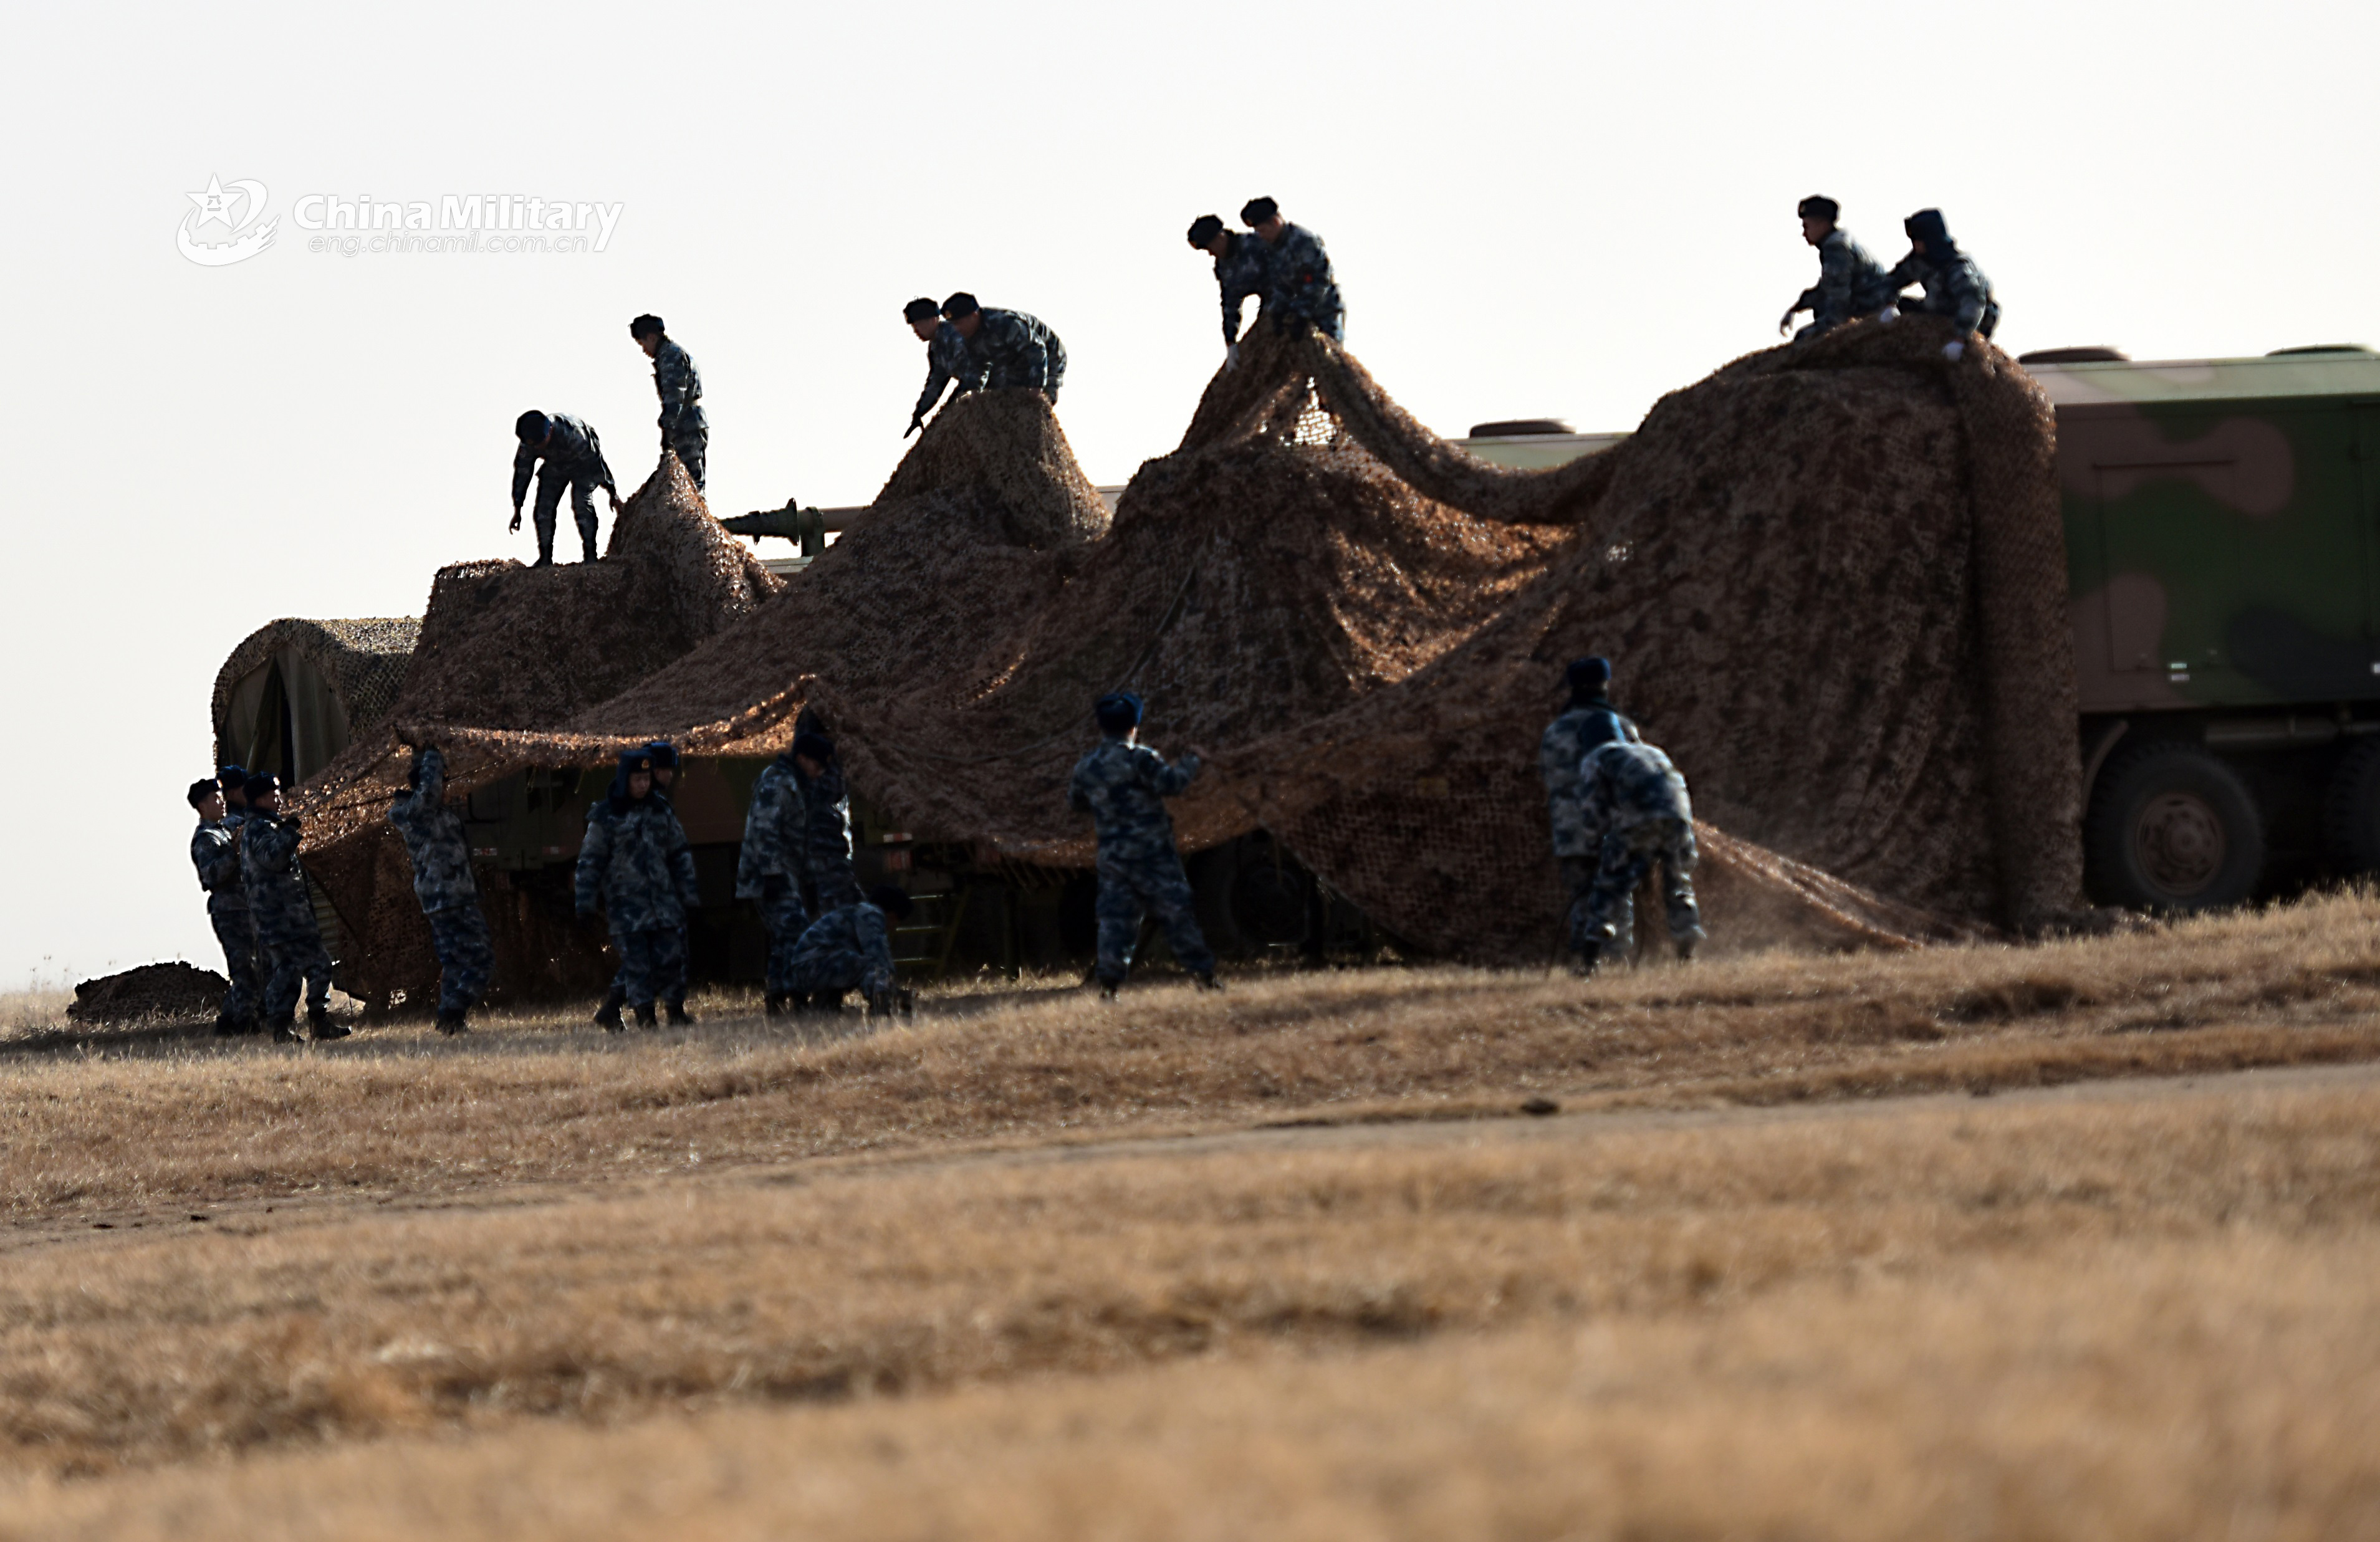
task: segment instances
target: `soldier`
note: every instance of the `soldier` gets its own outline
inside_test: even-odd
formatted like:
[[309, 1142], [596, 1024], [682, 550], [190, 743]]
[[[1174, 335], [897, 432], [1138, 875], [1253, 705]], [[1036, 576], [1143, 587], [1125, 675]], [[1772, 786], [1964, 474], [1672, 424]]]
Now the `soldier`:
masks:
[[1344, 306], [1324, 243], [1315, 233], [1281, 220], [1277, 202], [1268, 196], [1251, 200], [1241, 211], [1241, 218], [1263, 242], [1266, 249], [1266, 275], [1262, 311], [1306, 320], [1336, 342], [1344, 343]]
[[261, 1014], [276, 1042], [295, 1042], [295, 1011], [303, 986], [310, 1037], [316, 1042], [346, 1038], [349, 1032], [328, 1016], [328, 994], [333, 963], [323, 946], [304, 869], [298, 854], [302, 833], [298, 817], [282, 815], [279, 783], [271, 773], [259, 773], [244, 783], [249, 814], [238, 833], [244, 887], [249, 900], [265, 977]]
[[1912, 283], [1924, 286], [1922, 299], [1898, 301], [1900, 310], [1949, 318], [1961, 335], [1942, 346], [1942, 356], [1954, 362], [1961, 358], [1969, 340], [1978, 336], [1988, 339], [1996, 329], [2000, 312], [1988, 281], [1971, 258], [1956, 246], [1938, 210], [1925, 209], [1913, 213], [1903, 224], [1913, 248], [1885, 277], [1894, 296]]
[[1681, 960], [1690, 960], [1704, 937], [1690, 876], [1697, 856], [1686, 782], [1663, 751], [1641, 741], [1609, 740], [1588, 751], [1580, 764], [1581, 801], [1588, 824], [1602, 831], [1597, 875], [1590, 897], [1585, 942], [1581, 953], [1581, 974], [1593, 975], [1607, 946], [1616, 940], [1615, 915], [1656, 865], [1661, 869], [1669, 930]]
[[657, 316], [644, 313], [630, 322], [631, 336], [654, 362], [654, 378], [661, 403], [660, 426], [662, 450], [674, 451], [698, 491], [706, 489], [708, 420], [700, 405], [702, 390], [699, 373], [686, 350], [667, 336], [663, 322]]
[[249, 773], [238, 765], [227, 763], [218, 768], [217, 782], [226, 805], [227, 814], [244, 817], [247, 809], [244, 786]]
[[445, 765], [441, 749], [416, 746], [408, 773], [408, 789], [393, 800], [389, 817], [404, 842], [413, 871], [413, 888], [428, 921], [442, 975], [436, 1026], [443, 1035], [466, 1033], [468, 1013], [480, 1001], [492, 976], [495, 964], [492, 938], [478, 895], [463, 818], [445, 801]]
[[873, 1014], [883, 1015], [903, 1002], [890, 944], [891, 927], [913, 914], [911, 898], [898, 887], [887, 885], [876, 889], [863, 901], [858, 899], [826, 913], [801, 933], [790, 968], [790, 1003], [795, 1009], [839, 1013], [845, 991], [860, 989]]
[[[673, 1026], [689, 1026], [694, 1022], [684, 1004], [689, 983], [690, 946], [687, 925], [682, 921], [679, 930], [679, 942], [673, 971], [656, 981], [658, 994], [666, 1007], [667, 1021]], [[653, 740], [645, 747], [652, 760], [654, 794], [674, 806], [674, 783], [681, 758], [668, 740]]]
[[1174, 841], [1171, 820], [1162, 800], [1186, 790], [1203, 762], [1195, 749], [1170, 766], [1157, 751], [1137, 743], [1144, 703], [1129, 691], [1102, 696], [1094, 708], [1103, 741], [1078, 760], [1070, 779], [1069, 806], [1075, 812], [1093, 815], [1097, 832], [1098, 977], [1104, 996], [1113, 998], [1131, 966], [1145, 910], [1161, 921], [1176, 960], [1206, 989], [1216, 989], [1215, 961], [1196, 920], [1194, 900]]
[[938, 306], [929, 297], [919, 297], [908, 302], [904, 310], [905, 319], [919, 340], [927, 344], [929, 374], [904, 439], [918, 431], [953, 382], [958, 386], [954, 397], [983, 387], [987, 370], [975, 358], [957, 328], [941, 318]]
[[819, 914], [858, 901], [860, 894], [854, 869], [847, 788], [832, 740], [820, 733], [799, 733], [792, 747], [803, 817], [802, 874], [812, 909]]
[[1834, 200], [1815, 195], [1803, 200], [1797, 208], [1805, 242], [1818, 250], [1821, 271], [1818, 285], [1803, 291], [1780, 320], [1779, 334], [1791, 330], [1795, 314], [1809, 310], [1814, 319], [1792, 335], [1795, 343], [1815, 337], [1847, 322], [1864, 316], [1886, 317], [1899, 286], [1888, 283], [1883, 267], [1836, 223], [1840, 209]]
[[534, 524], [539, 551], [537, 567], [552, 565], [559, 504], [565, 486], [570, 492], [575, 520], [582, 541], [583, 562], [598, 561], [597, 543], [598, 516], [590, 497], [598, 486], [606, 492], [615, 519], [622, 503], [595, 431], [582, 419], [567, 414], [548, 415], [533, 409], [521, 415], [515, 427], [518, 444], [514, 467], [510, 534], [519, 531], [522, 507], [533, 470], [538, 478]]
[[1026, 312], [980, 308], [973, 295], [958, 291], [946, 299], [941, 312], [964, 339], [989, 388], [1029, 387], [1040, 390], [1054, 406], [1065, 373], [1066, 355], [1062, 341], [1044, 322]]
[[1252, 297], [1259, 300], [1259, 321], [1269, 266], [1268, 249], [1256, 235], [1228, 230], [1218, 214], [1201, 214], [1190, 226], [1187, 235], [1189, 246], [1210, 255], [1220, 296], [1223, 337], [1226, 345], [1225, 368], [1234, 368], [1238, 358], [1238, 342], [1245, 301]]
[[761, 771], [753, 790], [737, 865], [735, 897], [757, 901], [769, 938], [764, 1009], [768, 1016], [781, 1015], [793, 996], [793, 960], [809, 919], [800, 889], [807, 837], [795, 748], [789, 747]]
[[229, 812], [220, 782], [206, 779], [191, 784], [188, 796], [200, 820], [189, 851], [202, 890], [206, 892], [209, 920], [225, 956], [228, 987], [219, 1008], [214, 1032], [226, 1036], [251, 1032], [256, 1028], [260, 990], [256, 943], [251, 916], [241, 879], [238, 832], [245, 817]]
[[[691, 851], [684, 831], [667, 799], [654, 796], [651, 757], [646, 749], [622, 751], [610, 794], [591, 806], [575, 878], [576, 908], [580, 919], [592, 918], [600, 897], [613, 941], [623, 963], [617, 990], [641, 1026], [657, 1026], [654, 1004], [658, 985], [675, 975], [674, 953], [682, 947], [685, 913], [697, 903], [698, 890]], [[608, 996], [596, 1020], [610, 1030], [621, 1030], [620, 1002]]]
[[[1540, 769], [1547, 794], [1553, 855], [1571, 900], [1568, 919], [1569, 947], [1584, 960], [1593, 941], [1588, 927], [1589, 900], [1600, 862], [1600, 830], [1590, 825], [1581, 800], [1580, 763], [1588, 751], [1605, 743], [1639, 737], [1634, 724], [1616, 710], [1606, 695], [1612, 670], [1607, 659], [1590, 656], [1573, 661], [1564, 672], [1571, 703], [1540, 736]], [[1625, 951], [1633, 936], [1633, 896], [1623, 897], [1614, 919], [1618, 951]]]

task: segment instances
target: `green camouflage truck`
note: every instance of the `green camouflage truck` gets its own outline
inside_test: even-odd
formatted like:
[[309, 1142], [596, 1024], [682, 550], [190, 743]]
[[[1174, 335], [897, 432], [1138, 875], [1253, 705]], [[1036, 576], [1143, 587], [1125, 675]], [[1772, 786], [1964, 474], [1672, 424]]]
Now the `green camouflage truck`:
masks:
[[[2227, 905], [2313, 877], [2380, 872], [2380, 355], [2340, 346], [2235, 359], [2135, 363], [2104, 348], [2027, 355], [2022, 360], [2055, 402], [2080, 709], [2076, 744], [2083, 772], [2086, 876], [2095, 900], [2143, 908], [2185, 911]], [[1484, 425], [1463, 443], [1486, 458], [1539, 467], [1604, 447], [1609, 437], [1564, 436], [1557, 423]]]

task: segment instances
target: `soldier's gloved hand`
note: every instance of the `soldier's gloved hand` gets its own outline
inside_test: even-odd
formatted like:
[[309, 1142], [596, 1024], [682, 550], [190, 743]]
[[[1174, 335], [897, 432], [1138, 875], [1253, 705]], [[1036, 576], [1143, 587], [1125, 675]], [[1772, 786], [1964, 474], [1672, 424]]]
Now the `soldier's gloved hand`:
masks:
[[917, 433], [922, 426], [922, 415], [913, 415], [907, 428], [903, 436], [905, 439]]
[[622, 507], [622, 502], [615, 489], [607, 489], [611, 510], [615, 516], [620, 514]]
[[508, 533], [517, 533], [521, 528], [522, 518], [522, 512], [516, 505], [512, 514], [508, 528]]
[[1792, 328], [1794, 311], [1789, 310], [1780, 319], [1778, 330], [1780, 336], [1789, 334]]
[[1948, 360], [1955, 362], [1961, 358], [1965, 346], [1962, 341], [1955, 340], [1944, 345], [1941, 351], [1943, 357]]

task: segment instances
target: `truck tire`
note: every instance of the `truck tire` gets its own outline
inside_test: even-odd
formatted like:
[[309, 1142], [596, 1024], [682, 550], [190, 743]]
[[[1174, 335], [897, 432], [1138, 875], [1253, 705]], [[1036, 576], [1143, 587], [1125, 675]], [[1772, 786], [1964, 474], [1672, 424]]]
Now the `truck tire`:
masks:
[[2348, 751], [2335, 769], [2326, 794], [2324, 813], [2325, 844], [2330, 863], [2346, 874], [2362, 875], [2380, 872], [2380, 739], [2368, 739]]
[[2104, 902], [2158, 912], [2196, 912], [2233, 905], [2250, 897], [2263, 871], [2265, 855], [2263, 821], [2254, 799], [2240, 775], [2209, 752], [2192, 744], [2169, 743], [2143, 746], [2105, 768], [2085, 821], [2085, 851], [2094, 891]]

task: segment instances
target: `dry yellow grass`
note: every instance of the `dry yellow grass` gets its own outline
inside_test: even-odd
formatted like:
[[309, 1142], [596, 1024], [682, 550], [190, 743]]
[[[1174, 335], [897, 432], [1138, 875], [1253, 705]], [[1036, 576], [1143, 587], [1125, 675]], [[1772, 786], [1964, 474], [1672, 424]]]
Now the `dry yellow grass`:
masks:
[[1385, 969], [1257, 979], [1218, 998], [1157, 986], [1105, 1006], [1087, 992], [944, 1002], [912, 1027], [853, 1038], [777, 1032], [753, 1020], [707, 1024], [686, 1034], [604, 1036], [539, 1016], [447, 1044], [419, 1027], [370, 1031], [344, 1044], [304, 1052], [242, 1044], [0, 1053], [0, 1217], [70, 1222], [164, 1208], [344, 1189], [420, 1194], [526, 1180], [604, 1179], [684, 1164], [690, 1149], [715, 1165], [986, 1140], [1034, 1142], [1119, 1131], [1504, 1111], [1540, 1095], [1573, 1107], [1856, 1096], [2380, 1056], [2380, 898], [2358, 893], [2130, 935], [2031, 947], [1945, 949], [1896, 956], [1771, 955], [1627, 974], [1585, 985], [1557, 975]]
[[877, 1542], [1281, 1542], [1828, 1538], [2101, 1539], [2118, 1537], [2329, 1542], [2380, 1536], [2379, 1248], [2371, 1233], [2288, 1238], [2258, 1231], [2113, 1245], [2078, 1259], [1975, 1262], [1934, 1275], [1881, 1268], [1841, 1281], [1807, 1281], [1746, 1304], [1440, 1338], [1415, 1346], [1189, 1363], [1118, 1378], [1043, 1378], [925, 1398], [651, 1418], [616, 1430], [528, 1424], [464, 1442], [413, 1439], [75, 1485], [0, 1482], [0, 1536], [208, 1542], [700, 1538], [852, 1537]]
[[244, 1213], [162, 1233], [89, 1235], [17, 1248], [0, 1272], [0, 1434], [6, 1460], [68, 1472], [432, 1427], [492, 1428], [531, 1415], [609, 1419], [713, 1402], [892, 1393], [1054, 1371], [1111, 1373], [1187, 1354], [1233, 1356], [1468, 1330], [1664, 1317], [1753, 1301], [1801, 1281], [1929, 1277], [1979, 1259], [2086, 1260], [2113, 1244], [2364, 1239], [2380, 1218], [2380, 1078], [2360, 1071], [2332, 1086], [1843, 1110], [1259, 1133], [1203, 1141], [655, 1180], [632, 1193], [521, 1192], [504, 1203], [398, 1212], [333, 1203]]

